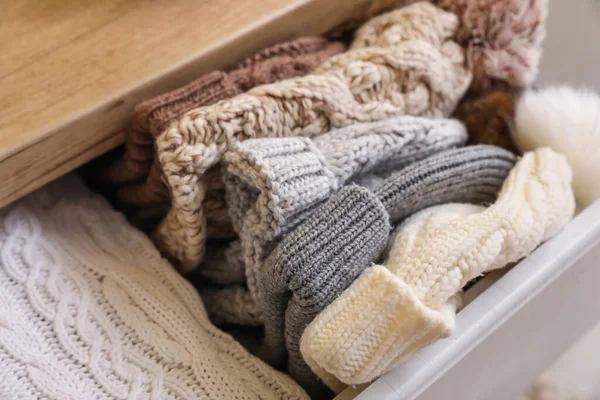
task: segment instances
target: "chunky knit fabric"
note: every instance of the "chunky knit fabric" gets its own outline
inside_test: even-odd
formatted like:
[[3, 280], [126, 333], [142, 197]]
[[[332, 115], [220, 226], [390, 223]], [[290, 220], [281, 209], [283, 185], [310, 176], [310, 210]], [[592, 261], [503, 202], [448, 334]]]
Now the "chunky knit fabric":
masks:
[[[213, 260], [209, 264], [213, 283], [217, 271], [221, 270], [224, 276], [217, 281], [223, 283], [240, 266], [240, 253], [236, 250], [242, 248], [241, 260], [248, 278], [247, 283], [253, 297], [241, 296], [241, 287], [219, 291], [209, 289], [203, 298], [213, 322], [249, 323], [262, 326], [262, 319], [254, 301], [239, 301], [257, 299], [260, 295], [256, 282], [259, 271], [270, 252], [285, 234], [311, 215], [314, 209], [342, 187], [346, 182], [363, 177], [368, 173], [377, 173], [384, 176], [413, 162], [440, 151], [465, 144], [466, 136], [464, 126], [455, 120], [402, 116], [376, 122], [351, 125], [314, 138], [273, 138], [253, 139], [235, 144], [224, 156], [225, 170], [224, 176], [230, 215], [241, 241], [234, 241], [217, 269]], [[237, 296], [229, 296], [234, 289]]]
[[401, 229], [385, 266], [376, 265], [370, 268], [308, 326], [302, 338], [301, 351], [306, 361], [317, 374], [333, 387], [338, 387], [336, 379], [348, 384], [357, 384], [367, 382], [377, 377], [421, 348], [439, 339], [450, 335], [454, 327], [454, 306], [447, 301], [471, 279], [483, 273], [517, 261], [526, 256], [540, 244], [560, 231], [574, 214], [574, 200], [571, 185], [571, 169], [565, 157], [545, 148], [525, 155], [516, 165], [506, 180], [496, 203], [481, 213], [469, 206], [432, 209], [408, 221]]
[[290, 379], [249, 354], [232, 338], [211, 325], [201, 302], [192, 287], [163, 259], [145, 236], [129, 226], [121, 215], [114, 212], [104, 200], [92, 195], [74, 176], [68, 176], [0, 210], [0, 392], [1, 399], [256, 399], [307, 399], [306, 393]]
[[471, 76], [465, 66], [462, 48], [449, 39], [458, 25], [456, 17], [427, 3], [421, 3], [392, 12], [386, 16], [374, 19], [358, 30], [351, 50], [335, 57], [321, 65], [314, 74], [252, 89], [247, 93], [211, 106], [192, 110], [167, 129], [156, 142], [162, 168], [173, 196], [171, 209], [155, 235], [158, 246], [179, 262], [182, 270], [187, 271], [194, 268], [203, 258], [206, 222], [202, 206], [206, 190], [202, 177], [207, 170], [221, 161], [223, 154], [232, 143], [251, 138], [270, 136], [313, 136], [358, 122], [367, 122], [405, 114], [420, 116], [448, 116], [470, 83]]
[[241, 239], [249, 287], [255, 299], [261, 297], [257, 290], [257, 275], [269, 252], [279, 240], [301, 222], [309, 217], [313, 210], [349, 181], [370, 172], [387, 175], [425, 157], [453, 147], [464, 145], [467, 137], [464, 126], [454, 119], [432, 119], [403, 116], [371, 123], [357, 124], [331, 132], [315, 138], [289, 138], [253, 139], [235, 145], [225, 156], [226, 172], [224, 177], [230, 213], [235, 228]]
[[[117, 203], [126, 210], [132, 210], [133, 219], [141, 224], [149, 218], [147, 209], [151, 208], [156, 210], [152, 217], [165, 216], [170, 199], [168, 189], [163, 180], [159, 160], [154, 154], [154, 140], [174, 121], [190, 110], [202, 106], [213, 104], [221, 100], [231, 98], [245, 92], [253, 87], [307, 74], [327, 59], [343, 51], [345, 47], [341, 42], [331, 42], [321, 37], [306, 37], [275, 45], [267, 48], [241, 62], [230, 72], [214, 71], [205, 75], [183, 87], [148, 100], [136, 107], [130, 126], [126, 133], [126, 143], [125, 152], [122, 157], [104, 169], [104, 180], [121, 186], [117, 192]], [[205, 200], [205, 209], [207, 217], [215, 224], [225, 225], [228, 221], [217, 169], [205, 181], [210, 189]], [[232, 230], [224, 231], [221, 227], [210, 234], [215, 235], [224, 235]]]
[[517, 91], [493, 91], [480, 97], [471, 98], [462, 100], [457, 109], [454, 116], [463, 122], [467, 128], [469, 136], [469, 143], [476, 144], [490, 144], [500, 146], [516, 153], [517, 149], [512, 139], [511, 131], [515, 129], [515, 113], [516, 103], [520, 93]]
[[300, 338], [306, 326], [329, 304], [366, 268], [377, 259], [387, 242], [391, 224], [397, 223], [422, 208], [437, 204], [456, 201], [487, 204], [493, 201], [516, 159], [510, 152], [492, 146], [473, 146], [460, 149], [448, 150], [415, 163], [392, 175], [373, 191], [356, 186], [348, 186], [335, 195], [305, 222], [283, 239], [267, 260], [257, 279], [262, 294], [259, 304], [264, 316], [266, 353], [271, 363], [278, 364], [289, 354], [288, 371], [311, 395], [319, 388], [316, 379], [300, 355]]
[[[531, 85], [537, 76], [539, 63], [542, 52], [542, 43], [546, 34], [546, 21], [549, 4], [549, 0], [430, 0], [433, 4], [458, 16], [459, 26], [455, 36], [456, 41], [466, 49], [469, 64], [473, 72], [472, 90], [479, 92], [497, 88], [523, 88]], [[409, 4], [420, 0], [399, 0], [400, 4]], [[379, 0], [384, 3], [388, 0]]]

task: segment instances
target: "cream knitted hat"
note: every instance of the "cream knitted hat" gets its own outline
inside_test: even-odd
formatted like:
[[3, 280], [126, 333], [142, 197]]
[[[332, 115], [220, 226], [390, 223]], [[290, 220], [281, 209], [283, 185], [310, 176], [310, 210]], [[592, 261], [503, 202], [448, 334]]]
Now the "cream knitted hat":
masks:
[[516, 106], [516, 128], [511, 133], [518, 148], [522, 151], [529, 151], [540, 147], [547, 146], [565, 155], [570, 163], [574, 172], [573, 186], [579, 210], [585, 208], [600, 197], [600, 182], [598, 178], [600, 173], [600, 95], [588, 90], [565, 87], [553, 87], [535, 91], [527, 91], [521, 97]]
[[210, 323], [197, 293], [160, 255], [145, 235], [129, 226], [123, 216], [113, 211], [105, 200], [94, 195], [73, 176], [67, 176], [0, 210], [0, 385], [0, 399], [91, 399], [309, 399], [304, 391], [290, 378], [276, 371], [248, 353], [242, 346]]
[[468, 206], [432, 209], [406, 222], [401, 229], [385, 266], [375, 265], [367, 270], [308, 326], [301, 339], [301, 352], [311, 369], [331, 387], [339, 389], [339, 381], [349, 384], [357, 384], [367, 382], [379, 376], [426, 345], [451, 334], [454, 327], [454, 305], [447, 302], [470, 280], [483, 273], [517, 261], [526, 256], [540, 244], [560, 231], [573, 215], [574, 201], [571, 186], [571, 169], [564, 156], [545, 148], [525, 155], [516, 165], [505, 182], [496, 203], [481, 213]]
[[[232, 248], [225, 251], [227, 258], [221, 263], [223, 274], [227, 277], [231, 276], [231, 269], [238, 269], [240, 253], [233, 250], [241, 247], [248, 285], [253, 299], [260, 297], [256, 281], [264, 261], [279, 240], [301, 222], [309, 217], [314, 210], [349, 181], [373, 172], [385, 176], [413, 162], [443, 150], [465, 144], [467, 137], [464, 126], [455, 120], [402, 116], [375, 122], [351, 125], [311, 139], [302, 137], [253, 139], [234, 144], [224, 157], [224, 178], [230, 215], [241, 241], [232, 243]], [[236, 323], [247, 323], [258, 316], [255, 303], [238, 301], [246, 296], [240, 293], [242, 287], [226, 289], [223, 293], [210, 289], [202, 296], [213, 321]], [[217, 270], [215, 263], [210, 263], [213, 279]], [[253, 325], [261, 325], [262, 319], [254, 319]], [[235, 291], [236, 296], [230, 296]]]
[[158, 246], [169, 255], [180, 262], [181, 269], [186, 272], [196, 267], [203, 257], [206, 226], [202, 205], [206, 193], [201, 177], [209, 168], [220, 162], [225, 151], [236, 141], [268, 136], [315, 136], [337, 128], [360, 122], [368, 122], [400, 115], [432, 116], [441, 117], [451, 113], [469, 85], [472, 76], [465, 66], [463, 50], [450, 39], [457, 26], [457, 17], [428, 3], [418, 3], [373, 20], [357, 31], [351, 50], [334, 57], [320, 66], [313, 74], [255, 88], [237, 97], [191, 111], [170, 126], [156, 141], [157, 150], [165, 177], [172, 194], [172, 207], [154, 235]]
[[288, 354], [288, 373], [312, 395], [318, 386], [316, 378], [301, 357], [299, 343], [305, 327], [329, 304], [366, 268], [378, 258], [387, 242], [391, 224], [397, 223], [420, 209], [437, 204], [456, 201], [486, 204], [493, 202], [504, 180], [516, 161], [511, 152], [492, 146], [473, 146], [445, 151], [417, 162], [394, 174], [373, 190], [352, 185], [344, 188], [317, 210], [311, 217], [283, 239], [267, 260], [257, 275], [260, 292], [259, 305], [263, 313], [265, 325], [265, 355], [272, 364], [280, 364]]

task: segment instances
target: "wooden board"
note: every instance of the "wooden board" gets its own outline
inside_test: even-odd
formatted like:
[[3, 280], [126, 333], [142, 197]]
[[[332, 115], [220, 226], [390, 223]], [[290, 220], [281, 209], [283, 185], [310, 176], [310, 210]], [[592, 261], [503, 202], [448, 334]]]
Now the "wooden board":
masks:
[[0, 183], [0, 207], [22, 196], [122, 143], [123, 131], [134, 106], [144, 99], [183, 85], [204, 72], [226, 66], [268, 45], [302, 35], [323, 33], [343, 23], [370, 12], [379, 0], [234, 0], [13, 0], [0, 4]]

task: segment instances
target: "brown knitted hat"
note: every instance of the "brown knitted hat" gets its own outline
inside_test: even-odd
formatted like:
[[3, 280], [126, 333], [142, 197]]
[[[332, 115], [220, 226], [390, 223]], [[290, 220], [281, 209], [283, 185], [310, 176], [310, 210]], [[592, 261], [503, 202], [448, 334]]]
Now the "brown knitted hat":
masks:
[[[162, 174], [158, 160], [154, 155], [154, 140], [172, 122], [190, 110], [236, 96], [256, 86], [307, 74], [327, 59], [345, 50], [344, 43], [332, 42], [320, 37], [305, 37], [269, 47], [243, 61], [230, 72], [214, 71], [205, 75], [183, 87], [148, 100], [138, 105], [135, 110], [126, 138], [125, 152], [122, 157], [105, 169], [104, 181], [121, 186], [117, 193], [117, 201], [122, 207], [131, 209], [142, 208], [133, 212], [132, 216], [134, 221], [145, 224], [148, 216], [157, 221], [163, 215], [170, 202], [168, 189], [162, 180]], [[232, 232], [223, 200], [224, 195], [217, 168], [204, 176], [208, 189], [204, 205], [208, 218], [215, 223], [220, 236], [229, 236]], [[149, 208], [156, 212], [149, 213]]]

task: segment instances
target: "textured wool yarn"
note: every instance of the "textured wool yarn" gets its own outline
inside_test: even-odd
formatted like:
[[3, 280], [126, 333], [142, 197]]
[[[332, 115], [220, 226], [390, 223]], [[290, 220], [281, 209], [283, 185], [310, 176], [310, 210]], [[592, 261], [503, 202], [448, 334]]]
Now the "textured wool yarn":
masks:
[[598, 178], [600, 171], [600, 96], [592, 91], [583, 89], [577, 89], [565, 87], [552, 87], [536, 91], [531, 90], [524, 93], [516, 107], [516, 128], [513, 132], [513, 138], [518, 148], [522, 151], [529, 151], [539, 147], [547, 146], [565, 155], [571, 164], [574, 176], [573, 185], [579, 211], [588, 206], [600, 197], [600, 182]]
[[341, 188], [346, 182], [372, 172], [385, 176], [423, 158], [447, 149], [464, 145], [467, 138], [464, 126], [456, 120], [402, 116], [375, 122], [351, 125], [314, 138], [282, 138], [254, 139], [238, 143], [225, 155], [225, 170], [224, 179], [231, 218], [242, 245], [248, 285], [255, 299], [260, 298], [257, 287], [257, 275], [269, 252], [279, 240], [301, 222], [309, 217], [313, 210]]
[[155, 234], [157, 245], [167, 254], [178, 261], [181, 271], [190, 271], [203, 259], [206, 222], [202, 205], [206, 190], [202, 177], [207, 170], [220, 162], [225, 151], [236, 141], [268, 136], [315, 136], [337, 128], [360, 122], [368, 122], [405, 114], [420, 116], [446, 116], [451, 113], [469, 85], [471, 76], [465, 65], [463, 50], [450, 39], [457, 26], [457, 18], [427, 3], [418, 3], [370, 21], [357, 31], [352, 50], [334, 57], [320, 66], [313, 74], [255, 88], [237, 97], [191, 111], [170, 126], [157, 140], [157, 149], [164, 174], [172, 195], [172, 207]]
[[532, 83], [538, 74], [538, 67], [542, 52], [542, 43], [546, 34], [546, 22], [549, 0], [511, 0], [507, 1], [485, 0], [436, 0], [434, 4], [459, 16], [459, 27], [455, 37], [458, 42], [466, 48], [468, 59], [473, 71], [473, 81], [471, 88], [476, 91], [487, 90], [497, 86], [526, 87]]
[[276, 371], [251, 355], [231, 337], [212, 325], [196, 292], [160, 255], [145, 235], [131, 227], [121, 215], [113, 211], [105, 200], [93, 194], [74, 176], [67, 176], [0, 210], [0, 398], [9, 399], [216, 399], [308, 399], [306, 393], [289, 377]]
[[348, 384], [364, 383], [376, 378], [423, 347], [439, 339], [450, 335], [455, 325], [455, 304], [447, 303], [468, 281], [483, 273], [518, 261], [526, 256], [540, 244], [560, 231], [572, 217], [575, 205], [571, 184], [572, 173], [566, 158], [548, 148], [543, 148], [527, 154], [517, 163], [504, 183], [497, 200], [492, 206], [481, 212], [469, 205], [434, 208], [412, 217], [401, 227], [385, 266], [376, 265], [368, 269], [307, 327], [301, 341], [301, 352], [308, 364], [330, 387], [339, 388], [339, 381]]
[[[329, 58], [345, 50], [344, 43], [332, 42], [320, 37], [304, 37], [266, 48], [241, 62], [229, 72], [215, 71], [208, 73], [180, 88], [145, 101], [137, 106], [125, 136], [126, 142], [124, 155], [103, 169], [103, 180], [120, 187], [116, 194], [116, 200], [121, 208], [132, 211], [133, 219], [141, 224], [153, 217], [164, 217], [170, 201], [169, 191], [162, 178], [162, 172], [159, 161], [155, 154], [154, 141], [171, 123], [192, 109], [210, 104], [242, 94], [253, 87], [307, 74]], [[228, 236], [232, 229], [222, 230], [229, 222], [225, 206], [218, 168], [207, 173], [205, 181], [209, 190], [204, 201], [204, 207], [207, 218], [217, 227], [209, 236], [221, 235]], [[156, 209], [155, 213], [149, 215], [148, 208]]]
[[265, 327], [265, 356], [270, 363], [278, 366], [288, 355], [288, 373], [312, 395], [319, 392], [319, 383], [300, 354], [300, 338], [306, 326], [329, 304], [366, 268], [379, 257], [387, 242], [391, 226], [423, 208], [446, 202], [468, 202], [476, 204], [488, 204], [493, 202], [504, 180], [515, 163], [515, 156], [508, 151], [492, 146], [471, 146], [463, 148], [447, 150], [412, 164], [393, 174], [373, 191], [354, 185], [343, 188], [290, 234], [286, 236], [272, 253], [259, 273], [257, 281], [261, 292], [259, 304], [263, 314]]
[[[230, 215], [240, 239], [232, 243], [230, 248], [221, 252], [221, 268], [213, 261], [209, 264], [212, 281], [222, 283], [231, 276], [231, 269], [238, 270], [241, 260], [253, 300], [258, 299], [257, 275], [267, 256], [281, 238], [309, 216], [321, 204], [346, 183], [372, 173], [387, 175], [417, 160], [450, 148], [464, 145], [467, 135], [463, 125], [455, 120], [402, 116], [370, 123], [354, 124], [311, 139], [301, 137], [252, 139], [234, 144], [224, 157], [224, 178]], [[262, 319], [254, 301], [241, 302], [239, 295], [230, 297], [231, 289], [221, 291], [209, 289], [203, 299], [214, 323], [249, 323], [262, 326]], [[217, 271], [222, 271], [224, 276], [216, 280]], [[205, 261], [199, 269], [205, 268]], [[236, 293], [243, 289], [236, 287]]]
[[[459, 25], [454, 38], [466, 49], [470, 67], [474, 73], [471, 89], [476, 92], [484, 92], [494, 88], [524, 88], [530, 86], [536, 78], [542, 51], [542, 44], [546, 34], [546, 22], [549, 4], [549, 0], [429, 0], [433, 4], [458, 16]], [[373, 0], [357, 8], [355, 15], [351, 16], [345, 27], [352, 27], [382, 12], [414, 3], [421, 0]]]
[[453, 116], [465, 123], [469, 136], [469, 143], [474, 144], [489, 144], [498, 146], [514, 152], [518, 151], [513, 141], [511, 132], [515, 129], [515, 110], [519, 95], [519, 91], [493, 91], [482, 96], [462, 100]]
[[[485, 91], [495, 88], [524, 88], [530, 86], [537, 76], [543, 41], [546, 35], [546, 22], [550, 0], [430, 0], [433, 4], [458, 16], [459, 25], [455, 35], [455, 40], [466, 49], [470, 67], [473, 72], [472, 90], [478, 92]], [[388, 7], [393, 3], [388, 0], [375, 0], [381, 3], [380, 9]], [[420, 0], [398, 0], [395, 5], [406, 5]]]

